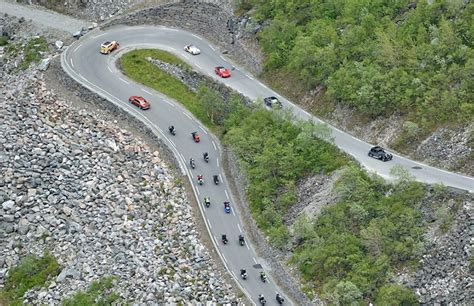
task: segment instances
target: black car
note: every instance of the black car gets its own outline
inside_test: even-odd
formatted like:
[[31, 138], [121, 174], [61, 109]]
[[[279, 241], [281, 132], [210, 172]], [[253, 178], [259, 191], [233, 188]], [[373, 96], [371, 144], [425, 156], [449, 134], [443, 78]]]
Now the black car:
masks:
[[276, 97], [272, 96], [270, 97], [268, 97], [264, 98], [264, 101], [265, 105], [271, 108], [282, 108], [282, 103]]
[[368, 153], [368, 156], [377, 159], [384, 161], [388, 161], [392, 160], [393, 157], [392, 154], [385, 152], [383, 148], [379, 146], [373, 146]]

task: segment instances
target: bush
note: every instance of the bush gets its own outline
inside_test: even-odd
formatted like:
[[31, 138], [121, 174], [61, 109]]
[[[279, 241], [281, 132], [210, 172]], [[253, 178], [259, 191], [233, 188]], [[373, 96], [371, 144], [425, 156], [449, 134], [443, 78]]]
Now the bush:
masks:
[[41, 257], [37, 257], [33, 255], [28, 256], [22, 259], [19, 265], [11, 269], [6, 279], [5, 286], [0, 292], [0, 301], [2, 304], [17, 305], [21, 305], [24, 293], [32, 288], [39, 286], [44, 286], [47, 280], [59, 274], [60, 270], [60, 267], [55, 258], [47, 252]]
[[108, 277], [92, 283], [88, 290], [84, 292], [80, 291], [75, 294], [70, 299], [66, 299], [63, 303], [64, 306], [73, 306], [94, 305], [101, 306], [112, 305], [116, 305], [118, 300], [120, 299], [119, 295], [111, 291], [115, 277]]
[[21, 68], [19, 69], [25, 69], [29, 67], [31, 63], [36, 63], [40, 61], [41, 59], [41, 53], [47, 51], [48, 47], [47, 48], [47, 43], [44, 37], [41, 36], [30, 40], [24, 49], [24, 57], [22, 62], [19, 67]]
[[0, 36], [0, 46], [6, 46], [8, 43], [8, 39], [9, 41], [8, 37], [4, 36]]
[[397, 306], [401, 306], [420, 305], [413, 291], [396, 284], [389, 284], [391, 285], [386, 285], [380, 288], [380, 290], [376, 300], [377, 305]]

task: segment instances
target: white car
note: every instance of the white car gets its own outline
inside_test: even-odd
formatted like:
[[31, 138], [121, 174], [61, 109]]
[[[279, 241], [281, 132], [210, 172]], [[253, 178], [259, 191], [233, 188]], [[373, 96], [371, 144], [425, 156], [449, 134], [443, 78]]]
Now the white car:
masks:
[[200, 54], [201, 51], [196, 46], [192, 45], [188, 45], [184, 47], [184, 50], [189, 53], [193, 55], [197, 55]]

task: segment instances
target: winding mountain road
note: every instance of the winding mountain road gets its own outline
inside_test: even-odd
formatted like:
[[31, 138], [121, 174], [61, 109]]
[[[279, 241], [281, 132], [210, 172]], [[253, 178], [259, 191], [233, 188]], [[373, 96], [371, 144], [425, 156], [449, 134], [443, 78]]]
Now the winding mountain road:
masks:
[[[208, 230], [225, 266], [233, 275], [247, 296], [257, 303], [257, 294], [264, 293], [269, 305], [275, 304], [275, 292], [280, 291], [272, 279], [267, 283], [262, 283], [259, 278], [259, 272], [268, 268], [250, 245], [240, 246], [237, 238], [243, 228], [239, 215], [232, 204], [232, 213], [224, 214], [223, 201], [235, 203], [223, 173], [220, 153], [219, 142], [185, 109], [174, 101], [151, 89], [136, 83], [124, 76], [116, 67], [116, 59], [124, 52], [133, 48], [160, 48], [174, 53], [192, 65], [194, 69], [217, 79], [254, 100], [273, 95], [278, 97], [286, 109], [290, 109], [298, 119], [321, 121], [279, 95], [224, 57], [205, 39], [185, 31], [157, 26], [118, 26], [103, 31], [95, 30], [71, 45], [61, 56], [61, 62], [64, 70], [78, 82], [115, 104], [123, 108], [141, 120], [167, 143], [179, 161], [182, 172], [189, 176]], [[385, 163], [368, 157], [367, 153], [371, 145], [331, 126], [335, 144], [344, 151], [351, 155], [367, 169], [376, 173], [387, 179], [391, 179], [390, 170], [394, 165], [400, 165], [407, 169], [418, 181], [429, 183], [440, 183], [474, 193], [474, 178], [435, 168], [394, 154], [393, 161]], [[151, 110], [141, 111], [127, 102], [130, 95], [141, 95], [151, 102]], [[109, 55], [102, 55], [98, 52], [100, 44], [107, 40], [119, 40], [120, 50]], [[213, 74], [213, 67], [222, 65], [229, 68], [235, 66], [230, 79], [220, 79]], [[184, 52], [183, 47], [187, 44], [196, 44], [201, 50], [201, 55], [193, 56]], [[249, 276], [247, 280], [240, 280], [239, 273], [241, 267], [247, 268]], [[201, 143], [193, 143], [191, 136], [192, 131], [197, 131], [201, 136]], [[205, 208], [202, 204], [204, 196], [211, 196], [211, 208]], [[177, 129], [177, 136], [171, 136], [167, 131], [168, 125], [174, 125]], [[200, 187], [196, 181], [197, 174], [204, 174], [205, 184]], [[212, 174], [221, 176], [221, 184], [215, 186], [212, 181]], [[202, 161], [202, 154], [206, 150], [211, 156], [209, 164]], [[222, 245], [220, 237], [225, 232], [229, 239], [229, 245]], [[196, 160], [196, 169], [191, 169], [188, 162], [191, 157]]]
[[[181, 30], [157, 26], [119, 26], [103, 31], [94, 31], [69, 47], [62, 55], [63, 69], [79, 82], [105, 97], [112, 102], [130, 111], [154, 128], [169, 145], [180, 161], [183, 172], [189, 176], [197, 199], [201, 204], [205, 196], [211, 196], [211, 208], [200, 207], [209, 231], [222, 260], [249, 297], [256, 302], [258, 294], [263, 293], [270, 304], [275, 303], [275, 292], [279, 291], [274, 282], [262, 283], [259, 278], [260, 260], [250, 245], [239, 246], [237, 236], [242, 233], [242, 224], [233, 206], [232, 214], [223, 213], [223, 201], [233, 202], [231, 193], [223, 174], [218, 141], [186, 110], [177, 103], [151, 89], [136, 83], [124, 76], [116, 67], [116, 62], [120, 55], [134, 48], [158, 48], [172, 52], [192, 65], [195, 70], [217, 79], [254, 100], [274, 95], [282, 101], [284, 108], [291, 109], [298, 119], [320, 121], [270, 89], [243, 70], [237, 67], [224, 57], [206, 40], [194, 34]], [[332, 134], [336, 145], [359, 161], [364, 167], [381, 175], [386, 178], [390, 178], [390, 168], [398, 164], [408, 169], [417, 180], [428, 183], [441, 183], [473, 192], [474, 186], [473, 178], [468, 177], [424, 165], [396, 155], [391, 162], [382, 162], [368, 157], [367, 153], [371, 145], [333, 127]], [[127, 102], [129, 95], [141, 95], [151, 102], [152, 108], [148, 111], [141, 111]], [[103, 55], [98, 52], [100, 44], [107, 40], [119, 40], [120, 50], [114, 52], [110, 55]], [[214, 66], [234, 67], [231, 78], [223, 79], [216, 76], [213, 71]], [[198, 46], [201, 50], [201, 55], [193, 56], [183, 51], [183, 46], [190, 43]], [[239, 273], [241, 267], [247, 268], [250, 277], [246, 280], [240, 280]], [[191, 136], [192, 131], [197, 131], [202, 137], [201, 143], [194, 143]], [[201, 153], [206, 151], [210, 153], [211, 159], [209, 165], [203, 162]], [[231, 241], [228, 245], [223, 245], [219, 237], [225, 232]], [[171, 136], [167, 131], [168, 125], [174, 125], [177, 129], [177, 136]], [[197, 174], [203, 174], [206, 180], [203, 186], [198, 185], [196, 180]], [[222, 183], [217, 186], [213, 184], [211, 179], [213, 175], [220, 175]], [[187, 164], [191, 157], [197, 161], [197, 169], [191, 169]]]

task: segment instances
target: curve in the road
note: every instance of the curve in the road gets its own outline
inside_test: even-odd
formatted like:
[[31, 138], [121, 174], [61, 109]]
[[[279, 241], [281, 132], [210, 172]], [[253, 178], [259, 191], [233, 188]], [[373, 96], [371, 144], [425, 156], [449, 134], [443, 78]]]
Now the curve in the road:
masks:
[[[213, 67], [218, 66], [234, 67], [231, 78], [218, 80], [254, 100], [268, 96], [277, 96], [283, 103], [284, 108], [291, 109], [297, 119], [321, 121], [295, 105], [260, 82], [217, 52], [213, 46], [204, 39], [194, 34], [176, 29], [156, 26], [144, 26], [130, 27], [122, 26], [109, 29], [104, 32], [94, 31], [69, 47], [62, 55], [62, 66], [68, 74], [91, 90], [132, 113], [163, 138], [170, 147], [179, 161], [182, 171], [190, 177], [198, 203], [202, 203], [203, 196], [210, 196], [212, 203], [211, 208], [200, 208], [214, 243], [225, 265], [249, 297], [255, 301], [258, 294], [263, 293], [269, 302], [274, 302], [275, 293], [278, 289], [274, 282], [263, 284], [258, 277], [260, 261], [252, 247], [243, 248], [237, 244], [237, 237], [243, 227], [238, 214], [224, 214], [222, 203], [233, 198], [222, 171], [218, 141], [186, 110], [177, 103], [157, 92], [134, 82], [122, 74], [114, 65], [120, 52], [107, 56], [98, 53], [99, 45], [105, 40], [118, 40], [122, 48], [158, 48], [170, 51], [187, 61], [197, 70], [214, 78]], [[350, 154], [366, 168], [386, 178], [390, 178], [390, 168], [396, 164], [406, 167], [417, 180], [428, 183], [439, 183], [474, 192], [474, 179], [469, 177], [424, 165], [395, 154], [392, 162], [384, 163], [368, 157], [367, 153], [371, 145], [331, 126], [335, 144], [344, 151]], [[141, 95], [151, 101], [152, 106], [149, 111], [142, 112], [128, 104], [127, 100], [130, 95]], [[200, 56], [193, 56], [184, 52], [183, 48], [187, 44], [197, 45], [201, 50]], [[177, 127], [177, 135], [171, 138], [164, 132], [170, 124]], [[249, 273], [249, 279], [242, 281], [238, 276], [241, 267], [245, 267]], [[192, 131], [198, 131], [202, 136], [201, 143], [193, 143], [191, 136]], [[207, 150], [211, 156], [211, 161], [208, 165], [202, 162], [201, 153]], [[223, 179], [221, 185], [215, 186], [210, 180], [214, 174], [220, 175]], [[230, 239], [230, 245], [223, 246], [218, 238], [225, 232]], [[198, 186], [195, 179], [197, 174], [203, 174], [207, 180], [203, 186]], [[197, 169], [190, 169], [187, 162], [192, 156], [197, 162]]]
[[[281, 292], [268, 273], [269, 281], [265, 283], [261, 282], [259, 275], [265, 265], [264, 261], [258, 257], [251, 244], [247, 242], [243, 247], [238, 244], [238, 235], [243, 233], [243, 227], [236, 206], [231, 204], [232, 208], [231, 213], [226, 214], [223, 209], [223, 201], [234, 202], [222, 169], [222, 161], [218, 141], [189, 112], [176, 102], [172, 101], [160, 93], [135, 83], [120, 73], [115, 66], [115, 61], [120, 54], [116, 53], [109, 56], [99, 54], [98, 47], [102, 41], [114, 39], [107, 33], [100, 33], [96, 31], [72, 45], [62, 54], [61, 61], [64, 70], [78, 82], [107, 99], [118, 106], [123, 108], [142, 121], [170, 147], [179, 162], [181, 171], [189, 177], [196, 199], [214, 245], [225, 266], [247, 296], [256, 303], [259, 294], [264, 294], [269, 304], [277, 303], [274, 299], [276, 292]], [[175, 52], [177, 51], [168, 45], [142, 43], [138, 45], [122, 37], [118, 37], [122, 52], [125, 48], [146, 47], [158, 47]], [[143, 96], [152, 103], [150, 110], [142, 111], [127, 103], [130, 95], [138, 95]], [[193, 142], [191, 135], [192, 131], [197, 131], [201, 136], [201, 141], [197, 143]], [[211, 196], [211, 207], [205, 208], [202, 204], [204, 196]], [[177, 135], [171, 136], [167, 131], [168, 125], [174, 125], [177, 129]], [[206, 182], [201, 186], [196, 183], [197, 174], [203, 174]], [[239, 270], [244, 267], [248, 272], [247, 280], [241, 280]], [[211, 158], [208, 164], [202, 160], [202, 152], [209, 152]], [[224, 232], [229, 239], [229, 243], [224, 246], [220, 240], [220, 236]], [[215, 185], [212, 181], [212, 175], [219, 175], [221, 179], [220, 185]], [[196, 160], [196, 168], [192, 169], [188, 162], [191, 157]], [[162, 41], [163, 37], [156, 37], [157, 41]], [[168, 30], [167, 33], [174, 33], [176, 30]], [[143, 41], [151, 41], [149, 37]]]

